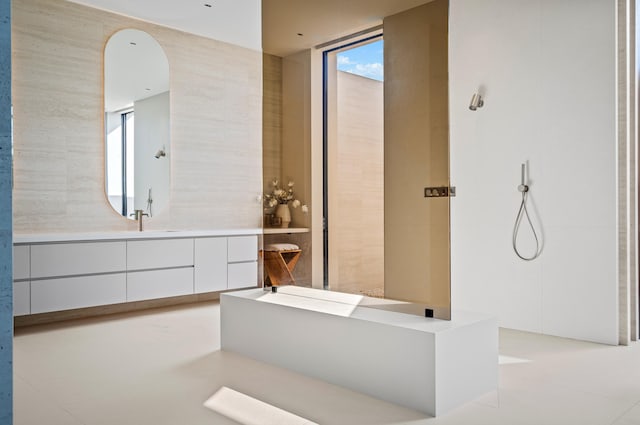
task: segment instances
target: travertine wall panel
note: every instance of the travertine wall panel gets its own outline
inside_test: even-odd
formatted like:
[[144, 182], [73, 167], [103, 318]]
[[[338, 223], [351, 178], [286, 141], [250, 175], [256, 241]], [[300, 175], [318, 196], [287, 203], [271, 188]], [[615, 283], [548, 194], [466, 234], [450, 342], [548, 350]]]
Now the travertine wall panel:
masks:
[[63, 1], [20, 0], [12, 2], [13, 14], [14, 176], [14, 229], [16, 233], [134, 230], [136, 224], [118, 215], [107, 203], [104, 186], [103, 93], [103, 48], [109, 36], [124, 27], [145, 30], [156, 39], [166, 52], [170, 66], [171, 116], [171, 204], [147, 221], [146, 228], [154, 229], [243, 228], [261, 226], [261, 204], [257, 199], [262, 189], [262, 53]]
[[330, 282], [330, 289], [345, 292], [382, 295], [384, 287], [384, 115], [383, 82], [339, 71], [337, 75], [336, 134], [335, 156], [329, 166], [329, 171], [333, 184], [329, 191], [329, 201], [332, 206], [332, 214], [329, 221], [331, 263], [336, 263]]
[[265, 191], [271, 191], [271, 181], [275, 178], [280, 179], [282, 168], [281, 164], [282, 146], [282, 58], [264, 53], [263, 60], [263, 170], [263, 182]]

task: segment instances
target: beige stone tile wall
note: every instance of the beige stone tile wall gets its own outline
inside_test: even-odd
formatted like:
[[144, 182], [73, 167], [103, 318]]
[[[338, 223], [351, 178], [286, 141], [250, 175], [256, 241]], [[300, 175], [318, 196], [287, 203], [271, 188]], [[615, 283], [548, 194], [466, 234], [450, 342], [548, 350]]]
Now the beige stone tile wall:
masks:
[[136, 224], [119, 216], [109, 205], [105, 196], [103, 121], [103, 50], [107, 40], [116, 31], [126, 28], [140, 29], [152, 35], [164, 49], [170, 63], [171, 117], [171, 204], [146, 222], [147, 229], [187, 229], [255, 227], [261, 225], [262, 208], [258, 198], [262, 190], [262, 53], [63, 1], [31, 0], [12, 1], [12, 14], [14, 129], [14, 232], [19, 233], [134, 230]]
[[[309, 55], [305, 52], [283, 58], [265, 54], [264, 58], [263, 141], [264, 189], [269, 192], [272, 188], [271, 181], [277, 177], [285, 186], [288, 181], [294, 181], [295, 196], [304, 204], [311, 205], [310, 166], [311, 158], [309, 144], [310, 131], [308, 123], [309, 103]], [[311, 232], [306, 233], [265, 235], [264, 239], [265, 243], [295, 243], [303, 250], [293, 274], [299, 286], [311, 286], [312, 254], [311, 246], [312, 236]], [[310, 213], [302, 214], [301, 208], [291, 209], [292, 219], [291, 227], [310, 227]]]
[[329, 188], [330, 215], [329, 224], [330, 261], [332, 265], [330, 276], [330, 286], [332, 290], [355, 293], [382, 294], [384, 286], [384, 106], [382, 82], [343, 72], [337, 71], [336, 130], [335, 153], [329, 166], [332, 184]]
[[263, 54], [263, 101], [263, 183], [265, 192], [271, 190], [271, 181], [275, 178], [281, 179], [282, 119], [282, 58], [275, 55]]
[[[294, 181], [296, 197], [304, 204], [311, 205], [311, 179], [310, 174], [312, 158], [310, 144], [311, 134], [310, 121], [311, 101], [310, 97], [311, 85], [310, 78], [311, 72], [310, 51], [303, 52], [283, 58], [282, 65], [283, 78], [282, 109], [283, 119], [282, 123], [281, 172], [281, 177], [284, 182]], [[292, 226], [299, 227], [310, 227], [311, 219], [311, 214], [303, 214], [298, 207], [292, 210]], [[314, 158], [314, 161], [321, 161], [321, 158]]]

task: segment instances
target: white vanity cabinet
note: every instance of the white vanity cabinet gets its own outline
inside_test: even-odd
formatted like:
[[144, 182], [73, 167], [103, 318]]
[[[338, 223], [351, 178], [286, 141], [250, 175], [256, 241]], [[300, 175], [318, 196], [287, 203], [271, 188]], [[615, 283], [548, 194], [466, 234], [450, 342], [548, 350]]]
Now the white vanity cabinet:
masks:
[[30, 250], [30, 246], [14, 246], [13, 249], [13, 310], [15, 316], [30, 314], [31, 310], [30, 305]]
[[31, 245], [31, 279], [104, 273], [124, 272], [126, 268], [126, 245], [124, 241], [109, 241], [104, 242], [57, 243], [51, 244], [37, 244]]
[[31, 304], [30, 295], [30, 281], [14, 281], [13, 288], [13, 312], [14, 316], [27, 315], [31, 313], [31, 309], [30, 304]]
[[238, 234], [226, 234], [222, 231], [148, 232], [137, 234], [104, 234], [99, 241], [95, 235], [71, 235], [67, 237], [30, 235], [14, 240], [14, 315], [18, 316], [114, 304], [222, 291], [229, 289], [258, 287], [258, 230], [254, 232], [240, 230]]
[[228, 238], [228, 263], [248, 262], [257, 261], [257, 257], [258, 253], [257, 248], [257, 236], [237, 236]]
[[191, 237], [184, 239], [159, 239], [132, 241], [127, 241], [127, 301], [137, 301], [193, 294], [194, 264], [194, 241]]
[[138, 301], [193, 294], [193, 267], [188, 268], [184, 268], [153, 270], [138, 272], [127, 272], [127, 301]]
[[227, 289], [232, 289], [245, 288], [250, 286], [254, 286], [257, 279], [257, 236], [245, 236], [243, 237], [234, 237], [228, 239], [228, 280]]
[[115, 274], [91, 275], [35, 280], [31, 281], [31, 314], [90, 307], [126, 302], [126, 273], [117, 273]]
[[232, 236], [224, 238], [203, 238], [195, 240], [195, 292], [198, 293], [250, 287], [257, 286], [258, 279], [257, 266], [258, 241], [256, 234], [247, 236]]
[[203, 293], [215, 291], [222, 291], [227, 289], [227, 270], [228, 262], [227, 257], [228, 253], [227, 246], [229, 238], [223, 237], [217, 237], [215, 238], [201, 238], [195, 239], [194, 256], [195, 267], [194, 274], [194, 289], [195, 293]]
[[110, 241], [108, 242], [93, 242], [36, 244], [30, 245], [30, 313], [33, 314], [126, 302], [126, 243], [122, 241]]
[[147, 240], [127, 241], [127, 271], [183, 267], [193, 267], [194, 263], [193, 253], [194, 249], [194, 240], [191, 238], [183, 239], [155, 239]]

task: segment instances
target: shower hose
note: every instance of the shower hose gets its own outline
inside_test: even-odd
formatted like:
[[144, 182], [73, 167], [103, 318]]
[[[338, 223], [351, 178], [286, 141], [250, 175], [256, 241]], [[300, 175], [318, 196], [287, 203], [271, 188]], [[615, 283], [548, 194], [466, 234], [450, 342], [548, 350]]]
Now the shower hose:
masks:
[[[517, 188], [522, 194], [522, 199], [518, 213], [514, 225], [512, 243], [515, 254], [521, 259], [527, 261], [531, 261], [537, 258], [540, 254], [540, 246], [538, 236], [527, 209], [528, 186], [523, 184]], [[520, 253], [517, 247], [517, 238], [519, 230], [523, 217], [525, 217], [532, 231], [535, 241], [536, 247], [535, 252], [532, 256], [528, 257], [525, 256]]]

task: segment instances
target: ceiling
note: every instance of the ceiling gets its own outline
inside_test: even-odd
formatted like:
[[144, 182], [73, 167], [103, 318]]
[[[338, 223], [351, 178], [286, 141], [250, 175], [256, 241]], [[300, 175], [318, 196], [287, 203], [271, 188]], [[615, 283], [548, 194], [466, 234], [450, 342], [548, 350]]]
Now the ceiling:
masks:
[[256, 50], [261, 50], [261, 21], [260, 10], [261, 0], [69, 0], [69, 1], [100, 9], [182, 31], [226, 42]]
[[262, 21], [263, 50], [267, 53], [279, 56], [285, 56], [366, 29], [382, 24], [382, 18], [419, 6], [432, 0], [263, 0]]
[[[284, 56], [381, 24], [383, 18], [431, 1], [425, 0], [178, 0], [69, 0], [74, 2], [180, 30], [205, 37], [223, 41], [280, 56]], [[262, 3], [262, 26], [260, 14], [260, 3]]]

